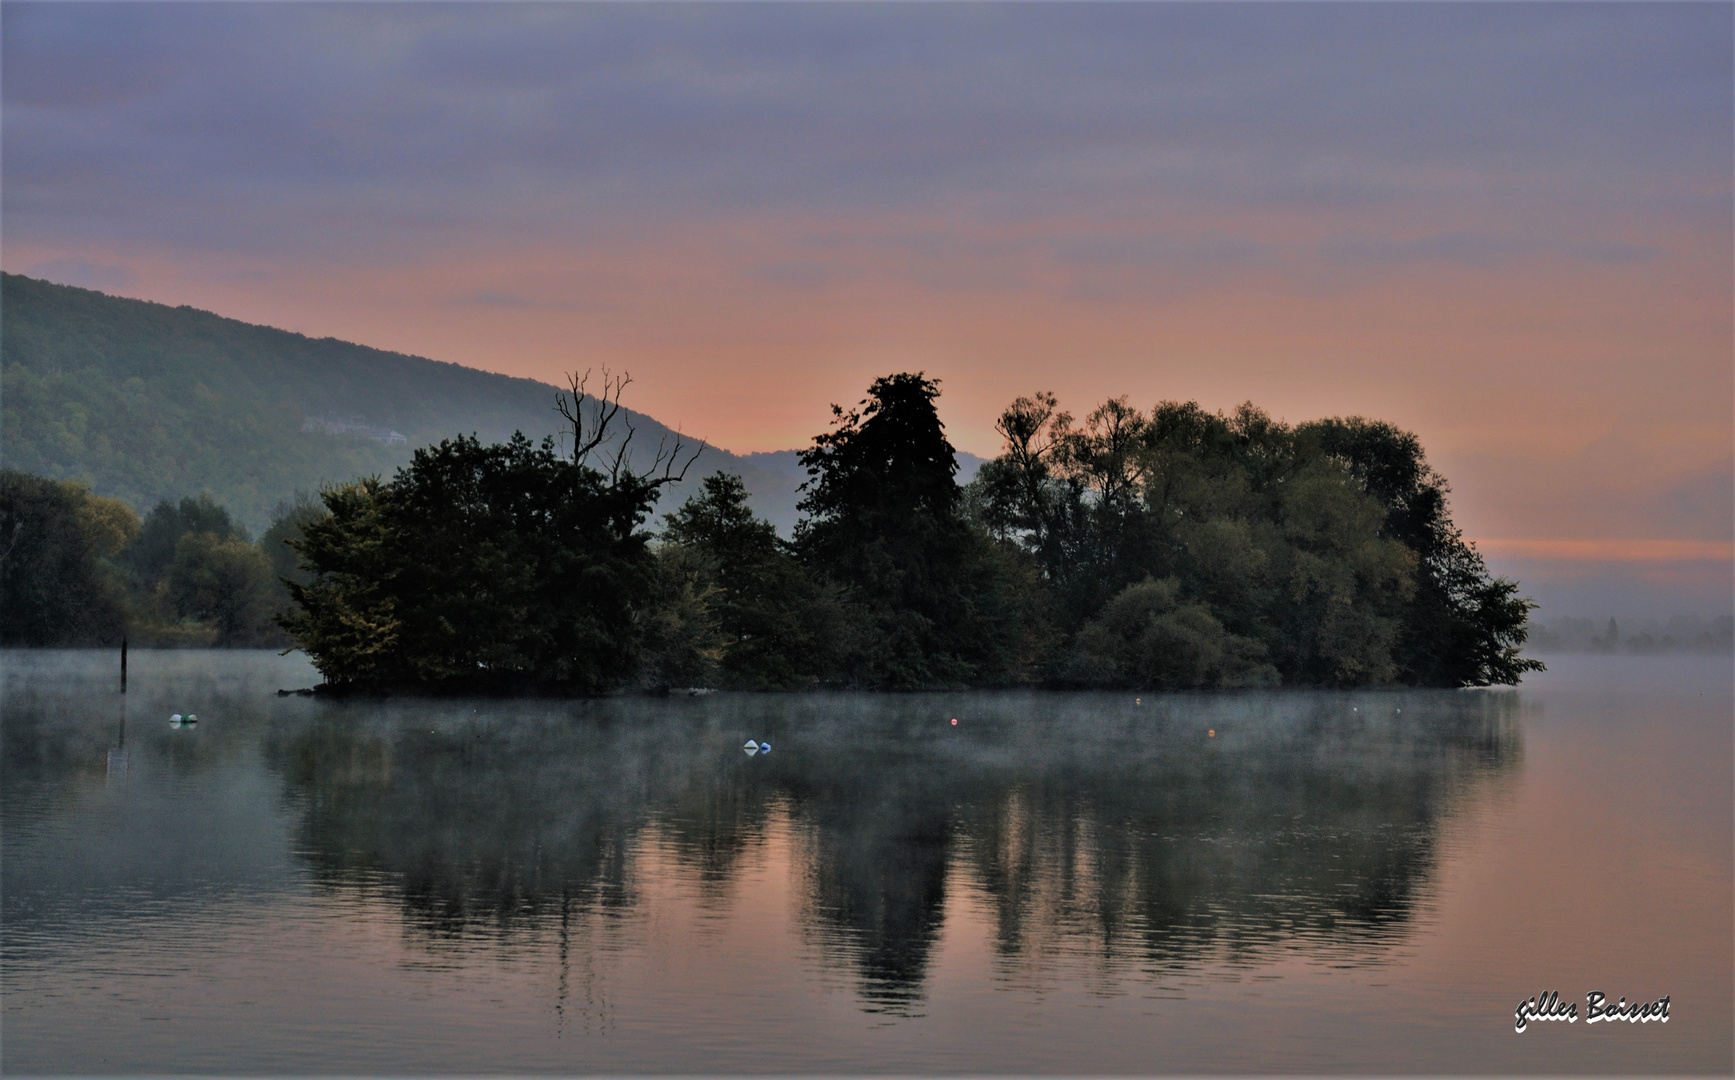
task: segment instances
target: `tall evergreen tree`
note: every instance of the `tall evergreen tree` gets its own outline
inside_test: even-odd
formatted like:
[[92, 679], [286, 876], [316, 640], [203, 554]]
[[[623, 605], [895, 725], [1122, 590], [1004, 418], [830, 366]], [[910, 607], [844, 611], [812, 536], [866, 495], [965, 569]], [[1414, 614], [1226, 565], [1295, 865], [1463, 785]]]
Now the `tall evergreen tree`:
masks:
[[801, 509], [808, 515], [798, 530], [796, 546], [813, 572], [841, 586], [852, 609], [856, 631], [848, 672], [857, 682], [899, 689], [1005, 679], [1017, 664], [1016, 582], [989, 542], [962, 514], [956, 459], [934, 405], [940, 387], [919, 372], [877, 378], [858, 407], [847, 412], [834, 405], [835, 426], [800, 456], [810, 475]]

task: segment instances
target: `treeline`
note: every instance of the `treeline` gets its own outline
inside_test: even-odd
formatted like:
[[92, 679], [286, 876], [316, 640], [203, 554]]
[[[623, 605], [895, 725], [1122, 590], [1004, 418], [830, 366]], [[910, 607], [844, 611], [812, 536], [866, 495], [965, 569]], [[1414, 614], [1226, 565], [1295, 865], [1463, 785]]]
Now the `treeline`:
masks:
[[1528, 651], [1542, 653], [1628, 653], [1642, 655], [1674, 653], [1725, 654], [1735, 651], [1735, 617], [1726, 614], [1707, 618], [1689, 615], [1677, 615], [1665, 621], [1656, 619], [1619, 621], [1611, 617], [1605, 620], [1566, 616], [1532, 624]]
[[1494, 578], [1448, 519], [1445, 482], [1428, 467], [1416, 437], [1376, 421], [1336, 419], [1289, 427], [1248, 405], [1227, 416], [1172, 402], [1141, 413], [1119, 398], [1075, 422], [1049, 394], [1017, 399], [999, 420], [1005, 451], [963, 489], [955, 483], [956, 457], [935, 411], [938, 386], [918, 373], [883, 377], [800, 456], [809, 474], [801, 524], [787, 543], [749, 510], [740, 478], [716, 473], [653, 534], [645, 528], [660, 491], [685, 471], [667, 455], [644, 473], [591, 455], [606, 440], [607, 407], [586, 431], [574, 412], [570, 456], [520, 436], [496, 446], [460, 437], [423, 450], [389, 482], [373, 478], [326, 490], [323, 517], [302, 521], [293, 546], [306, 578], [285, 583], [295, 607], [280, 623], [336, 687], [604, 692], [626, 687], [792, 688], [825, 685], [896, 689], [1017, 684], [1165, 688], [1381, 684], [1455, 686], [1513, 682], [1541, 665], [1520, 656], [1530, 606], [1511, 581]]
[[122, 500], [94, 495], [85, 486], [9, 470], [0, 471], [0, 644], [11, 646], [117, 645], [124, 637], [140, 645], [283, 646], [290, 642], [276, 620], [290, 606], [286, 580], [301, 577], [295, 553], [282, 541], [299, 533], [299, 523], [324, 515], [323, 508], [308, 500], [279, 506], [275, 522], [256, 545], [239, 523], [207, 494], [158, 503], [143, 519]]

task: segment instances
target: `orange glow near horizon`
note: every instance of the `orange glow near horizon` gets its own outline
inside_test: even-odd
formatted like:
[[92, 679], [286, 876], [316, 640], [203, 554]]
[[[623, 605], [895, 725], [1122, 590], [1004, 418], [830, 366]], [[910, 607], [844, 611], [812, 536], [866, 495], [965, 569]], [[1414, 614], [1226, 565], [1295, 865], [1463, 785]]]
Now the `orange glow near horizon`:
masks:
[[1046, 389], [1077, 416], [1121, 394], [1140, 408], [1175, 399], [1227, 411], [1248, 400], [1284, 422], [1360, 414], [1413, 431], [1451, 487], [1453, 520], [1514, 558], [1591, 565], [1582, 543], [1616, 544], [1617, 563], [1687, 566], [1661, 545], [1735, 542], [1735, 105], [1734, 15], [1719, 5], [1274, 7], [1257, 21], [1212, 5], [821, 5], [768, 17], [752, 6], [381, 6], [360, 20], [342, 6], [24, 5], [6, 7], [5, 269], [554, 384], [568, 371], [607, 366], [635, 377], [627, 405], [721, 448], [745, 453], [805, 446], [878, 375], [917, 370], [942, 381], [941, 416], [956, 447], [986, 458], [1000, 450], [993, 421], [1014, 397]]
[[1627, 562], [1642, 563], [1725, 562], [1735, 559], [1735, 542], [1662, 540], [1548, 540], [1480, 539], [1473, 542], [1484, 556], [1500, 558], [1535, 558], [1572, 562]]
[[[743, 453], [803, 446], [828, 424], [830, 403], [852, 404], [876, 375], [918, 369], [943, 381], [942, 415], [957, 446], [984, 457], [999, 451], [992, 421], [1011, 397], [1047, 388], [1076, 414], [1123, 393], [1142, 407], [1173, 398], [1226, 410], [1247, 399], [1291, 423], [1328, 415], [1369, 415], [1417, 432], [1435, 465], [1453, 480], [1459, 521], [1473, 536], [1716, 539], [1730, 530], [1672, 524], [1635, 509], [1616, 521], [1595, 519], [1599, 490], [1629, 503], [1646, 492], [1730, 466], [1732, 436], [1731, 306], [1713, 286], [1730, 274], [1711, 237], [1677, 237], [1658, 267], [1606, 266], [1540, 258], [1484, 270], [1421, 263], [1386, 274], [1253, 270], [1169, 292], [1161, 271], [1128, 271], [1112, 291], [1085, 291], [1085, 275], [1037, 252], [1007, 265], [886, 254], [861, 235], [810, 267], [815, 281], [766, 280], [762, 267], [787, 265], [795, 245], [756, 229], [689, 226], [577, 253], [554, 245], [513, 251], [470, 249], [406, 266], [361, 269], [240, 263], [216, 269], [92, 252], [132, 267], [134, 297], [205, 307], [231, 317], [556, 383], [566, 370], [605, 365], [634, 374], [630, 405], [721, 447]], [[8, 249], [7, 265], [25, 266], [51, 253], [26, 246]], [[950, 243], [962, 249], [970, 230], [953, 228]]]

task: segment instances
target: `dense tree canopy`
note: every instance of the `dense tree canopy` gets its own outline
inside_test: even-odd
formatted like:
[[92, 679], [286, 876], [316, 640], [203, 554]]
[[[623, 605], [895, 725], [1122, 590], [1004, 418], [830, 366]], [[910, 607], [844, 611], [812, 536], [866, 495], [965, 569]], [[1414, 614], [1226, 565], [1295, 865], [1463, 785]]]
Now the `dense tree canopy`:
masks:
[[756, 518], [747, 504], [747, 492], [739, 477], [719, 473], [704, 479], [702, 493], [665, 518], [662, 552], [684, 552], [711, 599], [721, 639], [718, 677], [724, 686], [780, 689], [803, 686], [834, 671], [842, 611], [834, 591], [818, 585], [765, 521]]
[[[1252, 661], [1266, 661], [1285, 684], [1354, 685], [1395, 681], [1448, 686], [1511, 682], [1539, 665], [1519, 657], [1529, 606], [1511, 582], [1493, 578], [1446, 516], [1446, 484], [1428, 467], [1415, 437], [1376, 421], [1335, 419], [1290, 428], [1248, 404], [1227, 416], [1207, 413], [1194, 403], [1161, 402], [1146, 416], [1121, 399], [1106, 402], [1078, 424], [1050, 394], [1017, 399], [998, 421], [1006, 452], [982, 469], [969, 496], [975, 517], [992, 535], [1035, 558], [1056, 597], [1062, 633], [1075, 635], [1070, 677], [1160, 685], [1229, 685], [1266, 678]], [[1219, 634], [1200, 616], [1209, 615], [1234, 644], [1235, 664], [1133, 678], [1095, 661], [1113, 624], [1118, 640], [1147, 637], [1166, 618], [1171, 638], [1178, 620], [1211, 640]], [[1127, 624], [1133, 609], [1146, 610], [1144, 631]]]
[[835, 428], [817, 437], [801, 459], [812, 477], [801, 509], [808, 515], [797, 532], [796, 551], [811, 574], [840, 588], [850, 615], [851, 638], [842, 658], [846, 676], [857, 684], [898, 688], [1008, 681], [1018, 675], [1022, 640], [1019, 566], [963, 516], [961, 492], [955, 482], [956, 457], [934, 407], [939, 385], [917, 373], [878, 378], [855, 411], [834, 407]]
[[296, 546], [313, 578], [288, 586], [298, 608], [283, 624], [332, 682], [376, 686], [562, 687], [586, 693], [612, 689], [633, 675], [642, 634], [637, 623], [654, 581], [655, 566], [641, 525], [655, 498], [656, 486], [628, 472], [615, 477], [557, 455], [551, 439], [535, 446], [521, 435], [489, 447], [464, 436], [421, 451], [389, 484], [371, 479], [327, 490], [323, 498], [331, 516], [307, 525]]
[[246, 530], [233, 520], [226, 507], [217, 504], [208, 493], [183, 497], [178, 504], [163, 499], [144, 517], [136, 543], [125, 552], [124, 562], [145, 581], [154, 582], [164, 578], [175, 559], [178, 546], [183, 537], [190, 534], [208, 534], [221, 539], [234, 539], [244, 543], [248, 540]]
[[548, 685], [583, 691], [699, 683], [776, 689], [822, 683], [898, 689], [1019, 683], [1162, 688], [1511, 682], [1537, 665], [1518, 656], [1529, 605], [1510, 582], [1492, 578], [1446, 516], [1446, 489], [1412, 436], [1377, 422], [1338, 418], [1291, 428], [1247, 404], [1228, 416], [1169, 401], [1143, 413], [1122, 398], [1103, 403], [1078, 423], [1048, 393], [1015, 400], [999, 420], [1005, 450], [964, 490], [955, 484], [956, 458], [937, 413], [938, 383], [908, 372], [880, 379], [801, 455], [810, 476], [796, 538], [787, 544], [750, 512], [740, 478], [718, 473], [665, 520], [659, 538], [641, 530], [658, 485], [619, 470], [599, 471], [518, 438], [494, 447], [459, 438], [422, 453], [390, 483], [368, 481], [326, 491], [329, 518], [302, 525], [303, 583], [290, 584], [300, 609], [284, 621], [333, 682], [360, 685]]
[[286, 643], [272, 619], [288, 604], [288, 596], [272, 571], [267, 552], [252, 544], [224, 509], [206, 495], [158, 505], [143, 521], [121, 500], [95, 496], [82, 486], [7, 470], [0, 478], [0, 643], [20, 645], [113, 645], [125, 637], [138, 644], [244, 646]]
[[964, 488], [936, 406], [940, 386], [918, 372], [881, 377], [805, 451], [804, 519], [790, 542], [752, 513], [740, 477], [715, 473], [653, 533], [645, 527], [660, 491], [681, 479], [683, 453], [656, 452], [661, 471], [634, 472], [618, 439], [611, 460], [598, 462], [625, 378], [606, 380], [600, 410], [581, 413], [582, 379], [565, 400], [571, 451], [518, 435], [498, 445], [463, 436], [420, 451], [388, 481], [370, 476], [279, 507], [259, 545], [208, 495], [161, 502], [144, 518], [79, 486], [7, 471], [0, 483], [0, 633], [7, 644], [95, 643], [130, 633], [145, 641], [241, 645], [277, 642], [281, 626], [336, 687], [601, 692], [705, 685], [770, 689], [828, 685], [897, 689], [1022, 684], [1165, 689], [1406, 684], [1452, 686], [1513, 682], [1541, 665], [1520, 656], [1531, 603], [1488, 569], [1449, 519], [1446, 486], [1411, 433], [1358, 417], [1285, 425], [1249, 404], [1223, 415], [1189, 403], [1161, 402], [1147, 412], [1114, 398], [1076, 421], [1050, 393], [1015, 399], [998, 420], [1004, 450]]
[[80, 485], [53, 481], [7, 469], [0, 472], [0, 644], [34, 646], [118, 643], [126, 628], [126, 598], [123, 577], [110, 560], [138, 538], [139, 524], [136, 515], [120, 501], [93, 496]]
[[1416, 436], [1380, 422], [1337, 418], [1301, 425], [1296, 431], [1312, 448], [1342, 463], [1387, 512], [1382, 532], [1406, 546], [1418, 559], [1416, 589], [1407, 607], [1395, 657], [1401, 680], [1424, 685], [1483, 685], [1512, 682], [1541, 665], [1518, 658], [1532, 604], [1518, 596], [1516, 583], [1490, 575], [1481, 556], [1464, 539], [1447, 514], [1448, 483], [1428, 466]]
[[207, 531], [187, 532], [179, 540], [161, 592], [177, 616], [213, 630], [212, 644], [241, 646], [279, 644], [281, 636], [271, 619], [282, 608], [283, 590], [272, 577], [270, 564], [264, 553], [243, 539]]

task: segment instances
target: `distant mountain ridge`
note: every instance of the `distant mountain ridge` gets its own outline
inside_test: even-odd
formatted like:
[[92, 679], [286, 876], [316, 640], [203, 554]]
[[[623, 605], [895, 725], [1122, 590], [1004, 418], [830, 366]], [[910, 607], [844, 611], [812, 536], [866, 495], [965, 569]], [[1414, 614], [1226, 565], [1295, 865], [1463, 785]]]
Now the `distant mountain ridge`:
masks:
[[[323, 485], [400, 468], [416, 448], [462, 433], [497, 442], [520, 430], [533, 439], [560, 434], [561, 422], [553, 407], [557, 388], [546, 383], [234, 320], [200, 310], [129, 299], [11, 274], [0, 274], [0, 465], [54, 478], [86, 480], [97, 493], [119, 497], [143, 511], [160, 499], [207, 491], [257, 533], [264, 528], [276, 503]], [[756, 510], [788, 536], [799, 517], [797, 488], [806, 478], [793, 450], [740, 455], [685, 437], [704, 449], [685, 481], [665, 491], [657, 513], [671, 511], [718, 469], [742, 475]], [[660, 442], [673, 442], [676, 432], [643, 413], [623, 408], [620, 418], [636, 428], [632, 459], [643, 467]], [[959, 453], [961, 483], [973, 476], [982, 459]]]

